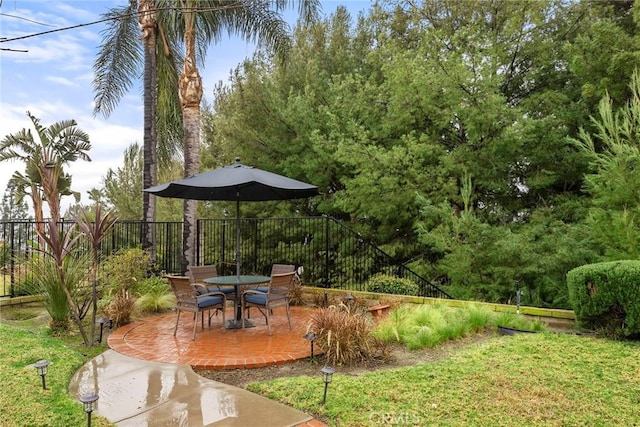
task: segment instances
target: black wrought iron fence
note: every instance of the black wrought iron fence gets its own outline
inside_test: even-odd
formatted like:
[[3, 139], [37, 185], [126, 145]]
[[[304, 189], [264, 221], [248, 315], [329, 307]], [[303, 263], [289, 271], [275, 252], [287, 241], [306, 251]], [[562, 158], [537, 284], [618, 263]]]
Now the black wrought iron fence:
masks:
[[[241, 272], [269, 274], [271, 267], [274, 263], [285, 263], [303, 267], [302, 279], [305, 284], [322, 287], [352, 290], [365, 290], [368, 279], [376, 274], [383, 273], [391, 276], [409, 279], [418, 285], [420, 296], [451, 298], [446, 292], [401, 264], [394, 263], [391, 257], [349, 227], [330, 217], [295, 217], [297, 218], [239, 219]], [[32, 254], [33, 243], [37, 238], [35, 222], [1, 222], [0, 232], [2, 277], [0, 281], [0, 296], [17, 296], [21, 284], [28, 276], [20, 261]], [[220, 274], [235, 274], [236, 234], [237, 219], [199, 219], [197, 226], [197, 254], [198, 264], [215, 264]], [[182, 222], [155, 222], [153, 226], [157, 269], [169, 273], [181, 273]], [[103, 254], [110, 254], [125, 248], [140, 247], [143, 241], [143, 227], [141, 221], [121, 221], [116, 224], [102, 243]], [[73, 222], [64, 222], [63, 227], [73, 227]]]

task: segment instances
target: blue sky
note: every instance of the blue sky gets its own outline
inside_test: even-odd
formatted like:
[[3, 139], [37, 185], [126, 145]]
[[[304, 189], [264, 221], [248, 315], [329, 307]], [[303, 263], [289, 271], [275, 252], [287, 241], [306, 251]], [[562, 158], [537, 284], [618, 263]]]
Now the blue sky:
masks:
[[[139, 88], [133, 88], [125, 97], [108, 120], [101, 116], [93, 117], [92, 67], [102, 38], [100, 33], [105, 25], [96, 24], [0, 44], [3, 49], [27, 50], [27, 53], [0, 50], [0, 138], [32, 126], [25, 112], [30, 111], [45, 127], [62, 120], [76, 119], [79, 128], [90, 134], [93, 149], [89, 152], [92, 162], [77, 161], [69, 170], [73, 177], [72, 188], [82, 194], [82, 203], [88, 203], [87, 191], [100, 185], [109, 168], [116, 168], [121, 164], [124, 149], [134, 142], [142, 143], [142, 96]], [[126, 0], [70, 0], [64, 1], [42, 0], [0, 0], [0, 38], [12, 38], [95, 21], [110, 7], [125, 4]], [[200, 71], [203, 79], [205, 97], [210, 101], [213, 87], [219, 80], [226, 81], [230, 71], [254, 52], [253, 46], [236, 39], [229, 39], [209, 48], [206, 66]], [[357, 13], [370, 7], [371, 0], [328, 0], [323, 2], [323, 14], [327, 16], [335, 11], [338, 4], [347, 6], [355, 20]], [[0, 166], [0, 197], [4, 192], [8, 180], [15, 170], [24, 171], [23, 164], [16, 162], [3, 162]], [[63, 212], [73, 199], [65, 196], [62, 202]]]

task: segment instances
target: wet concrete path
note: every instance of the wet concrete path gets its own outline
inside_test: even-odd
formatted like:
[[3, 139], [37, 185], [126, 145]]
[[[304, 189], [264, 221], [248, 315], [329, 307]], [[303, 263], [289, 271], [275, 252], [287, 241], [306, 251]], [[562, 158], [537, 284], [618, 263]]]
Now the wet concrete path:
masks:
[[75, 399], [86, 393], [97, 393], [99, 398], [95, 412], [121, 427], [184, 426], [244, 426], [279, 427], [300, 425], [313, 419], [309, 415], [279, 403], [239, 388], [206, 379], [196, 374], [189, 365], [143, 361], [120, 354], [112, 350], [108, 350], [85, 364], [70, 381], [70, 393]]

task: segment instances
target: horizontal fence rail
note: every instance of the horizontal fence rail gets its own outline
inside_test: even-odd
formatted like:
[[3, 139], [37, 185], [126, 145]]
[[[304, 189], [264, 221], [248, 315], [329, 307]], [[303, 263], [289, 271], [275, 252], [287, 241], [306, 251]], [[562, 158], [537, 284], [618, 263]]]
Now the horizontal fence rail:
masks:
[[[293, 218], [248, 218], [200, 219], [197, 224], [197, 261], [199, 265], [216, 264], [219, 274], [235, 274], [235, 263], [237, 247], [236, 234], [237, 226], [240, 231], [239, 249], [241, 270], [242, 274], [257, 273], [268, 275], [273, 264], [293, 264], [302, 268], [301, 280], [307, 285], [358, 291], [366, 291], [367, 281], [377, 273], [410, 280], [418, 285], [419, 296], [439, 298], [451, 298], [445, 291], [401, 264], [395, 263], [390, 256], [349, 227], [330, 217], [297, 217]], [[20, 296], [20, 283], [30, 280], [29, 273], [24, 269], [22, 261], [33, 254], [38, 241], [35, 222], [24, 221], [0, 222], [0, 265], [2, 269], [2, 278], [0, 282], [0, 296]], [[156, 222], [151, 224], [154, 242], [155, 263], [157, 270], [167, 273], [181, 273], [182, 241], [182, 222]], [[118, 221], [101, 243], [102, 255], [113, 254], [122, 249], [142, 247], [144, 239], [144, 225], [142, 221]], [[65, 221], [59, 225], [65, 230], [75, 227], [73, 222]]]

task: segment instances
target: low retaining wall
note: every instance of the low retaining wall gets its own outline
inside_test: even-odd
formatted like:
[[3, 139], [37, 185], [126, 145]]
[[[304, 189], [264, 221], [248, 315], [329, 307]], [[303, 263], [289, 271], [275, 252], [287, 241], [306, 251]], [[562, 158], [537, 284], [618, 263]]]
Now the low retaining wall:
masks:
[[38, 302], [42, 301], [42, 297], [38, 295], [34, 295], [32, 296], [28, 296], [12, 297], [0, 298], [0, 307], [20, 305], [29, 303]]
[[[353, 291], [349, 291], [341, 289], [330, 289], [304, 286], [305, 291], [309, 293], [334, 295], [344, 297], [348, 293], [357, 298], [372, 299], [372, 300], [391, 299], [400, 301], [405, 303], [426, 304], [444, 304], [456, 307], [464, 307], [472, 304], [484, 306], [493, 311], [500, 312], [507, 312], [518, 313], [517, 307], [513, 305], [491, 303], [470, 301], [421, 297], [391, 294], [387, 294]], [[524, 306], [519, 306], [519, 313], [528, 316], [536, 318], [545, 318], [546, 323], [571, 324], [575, 321], [575, 315], [572, 310], [554, 309]]]

